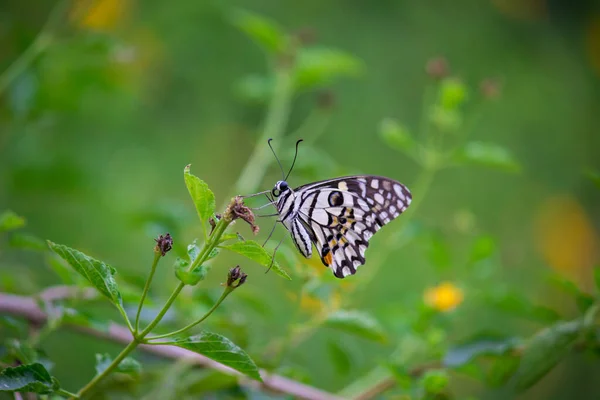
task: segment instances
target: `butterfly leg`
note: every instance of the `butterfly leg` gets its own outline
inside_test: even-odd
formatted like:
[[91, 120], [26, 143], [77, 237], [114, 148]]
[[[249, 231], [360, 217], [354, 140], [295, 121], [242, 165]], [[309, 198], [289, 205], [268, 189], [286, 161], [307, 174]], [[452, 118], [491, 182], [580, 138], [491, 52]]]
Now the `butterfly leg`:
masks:
[[282, 243], [284, 238], [283, 236], [282, 238], [274, 249], [270, 265], [265, 274], [269, 272], [273, 265], [275, 260], [275, 256], [278, 249]]
[[279, 221], [276, 221], [271, 230], [268, 236], [264, 242], [262, 246], [263, 248], [272, 236], [277, 225], [277, 222]]
[[269, 190], [265, 190], [267, 191], [260, 192], [253, 194], [241, 196], [238, 197], [242, 197], [240, 198], [244, 199], [250, 198], [258, 196], [265, 194], [267, 194], [271, 191]]

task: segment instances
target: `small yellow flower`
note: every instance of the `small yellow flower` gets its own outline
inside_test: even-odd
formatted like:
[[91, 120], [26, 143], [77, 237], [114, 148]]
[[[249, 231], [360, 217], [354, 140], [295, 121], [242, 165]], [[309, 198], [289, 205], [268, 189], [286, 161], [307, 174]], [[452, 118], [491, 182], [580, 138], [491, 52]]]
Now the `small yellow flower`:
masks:
[[129, 0], [93, 0], [90, 2], [82, 1], [76, 2], [71, 13], [71, 18], [79, 27], [96, 30], [105, 31], [109, 31], [115, 28], [117, 24], [121, 22], [130, 11], [131, 5]]
[[459, 288], [449, 282], [444, 282], [436, 286], [428, 289], [424, 292], [424, 302], [431, 307], [442, 312], [447, 312], [456, 308], [463, 300], [463, 291]]

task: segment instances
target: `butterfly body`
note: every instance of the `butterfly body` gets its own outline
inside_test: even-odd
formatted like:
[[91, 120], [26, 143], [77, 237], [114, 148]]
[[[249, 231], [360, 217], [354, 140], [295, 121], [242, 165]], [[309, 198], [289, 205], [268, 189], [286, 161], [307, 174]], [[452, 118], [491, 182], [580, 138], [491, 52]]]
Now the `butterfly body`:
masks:
[[412, 197], [410, 191], [401, 183], [385, 177], [366, 175], [337, 178], [313, 183], [291, 189], [285, 180], [277, 182], [271, 193], [277, 200], [276, 205], [280, 221], [289, 231], [298, 250], [305, 258], [312, 257], [312, 246], [314, 245], [324, 265], [330, 268], [336, 277], [343, 278], [356, 273], [357, 268], [365, 263], [365, 253], [371, 237], [383, 226], [400, 215], [410, 204]]

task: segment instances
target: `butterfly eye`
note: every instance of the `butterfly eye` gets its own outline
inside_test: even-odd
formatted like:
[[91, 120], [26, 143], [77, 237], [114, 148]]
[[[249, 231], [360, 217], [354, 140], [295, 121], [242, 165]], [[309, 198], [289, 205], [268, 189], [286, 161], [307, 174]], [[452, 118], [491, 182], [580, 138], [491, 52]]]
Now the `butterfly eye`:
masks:
[[272, 195], [276, 198], [280, 196], [281, 192], [279, 189], [275, 188], [273, 188], [272, 191]]

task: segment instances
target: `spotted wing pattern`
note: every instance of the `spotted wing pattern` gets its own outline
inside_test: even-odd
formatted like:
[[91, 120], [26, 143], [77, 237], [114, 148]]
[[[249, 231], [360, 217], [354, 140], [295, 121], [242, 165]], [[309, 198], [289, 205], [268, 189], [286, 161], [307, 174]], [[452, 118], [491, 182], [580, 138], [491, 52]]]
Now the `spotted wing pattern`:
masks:
[[312, 253], [312, 244], [314, 244], [324, 265], [330, 268], [336, 277], [343, 278], [356, 273], [357, 268], [365, 263], [365, 253], [371, 237], [383, 226], [400, 215], [410, 204], [412, 197], [408, 189], [402, 184], [391, 179], [377, 176], [350, 176], [309, 184], [293, 190], [288, 199], [282, 202], [282, 208], [278, 207], [282, 220], [290, 232], [299, 251], [306, 257], [310, 257]]

